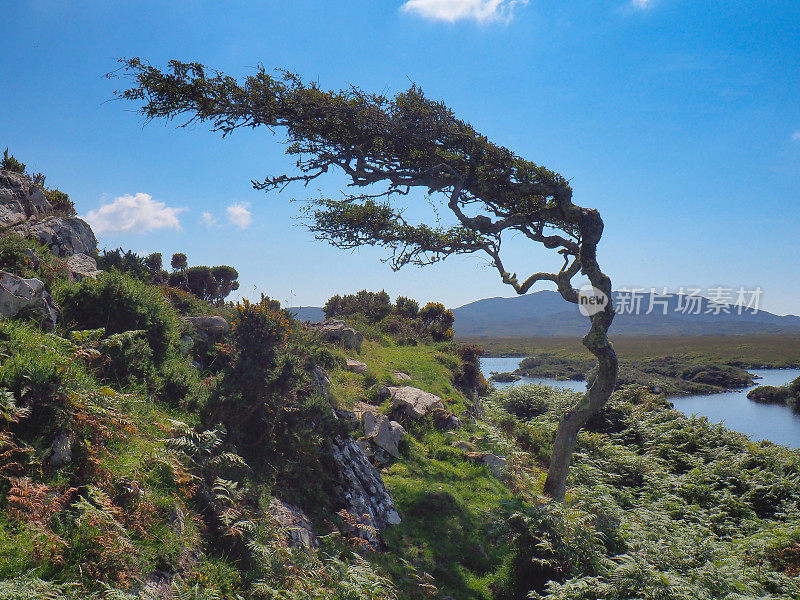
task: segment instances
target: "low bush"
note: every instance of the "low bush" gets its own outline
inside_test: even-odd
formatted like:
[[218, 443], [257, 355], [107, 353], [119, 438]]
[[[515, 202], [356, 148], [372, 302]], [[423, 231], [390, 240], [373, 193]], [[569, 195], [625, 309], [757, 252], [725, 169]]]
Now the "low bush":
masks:
[[144, 330], [156, 365], [162, 364], [172, 349], [176, 347], [180, 325], [177, 312], [157, 289], [123, 273], [112, 271], [100, 275], [97, 280], [85, 279], [80, 282], [62, 286], [57, 291], [57, 298], [62, 310], [62, 318], [67, 327], [75, 329], [89, 329], [104, 328], [108, 335], [134, 330]]

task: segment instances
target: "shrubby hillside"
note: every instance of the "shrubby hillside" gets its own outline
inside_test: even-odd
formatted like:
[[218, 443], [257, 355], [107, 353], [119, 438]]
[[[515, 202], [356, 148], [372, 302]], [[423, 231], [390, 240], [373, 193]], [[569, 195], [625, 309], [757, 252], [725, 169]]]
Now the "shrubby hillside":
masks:
[[193, 268], [178, 254], [166, 270], [159, 256], [138, 257], [133, 252], [66, 252], [64, 239], [27, 236], [54, 215], [52, 204], [28, 211], [43, 189], [7, 158], [0, 179], [13, 182], [0, 197], [0, 215], [23, 215], [0, 233], [0, 551], [0, 599], [42, 598], [339, 599], [603, 599], [790, 598], [800, 596], [800, 455], [769, 443], [753, 444], [740, 435], [676, 411], [662, 398], [634, 385], [621, 390], [580, 436], [566, 503], [551, 503], [541, 494], [551, 441], [561, 413], [575, 400], [569, 392], [534, 386], [490, 394], [477, 366], [481, 349], [452, 341], [452, 314], [436, 303], [421, 307], [411, 299], [367, 291], [331, 298], [325, 308], [328, 321], [313, 326], [296, 320], [274, 300], [225, 302], [239, 274], [230, 266]]

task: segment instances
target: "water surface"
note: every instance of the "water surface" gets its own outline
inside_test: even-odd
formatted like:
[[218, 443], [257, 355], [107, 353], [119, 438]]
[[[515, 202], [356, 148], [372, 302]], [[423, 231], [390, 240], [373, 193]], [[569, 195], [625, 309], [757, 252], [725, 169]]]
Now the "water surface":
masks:
[[[676, 408], [689, 415], [698, 415], [707, 417], [711, 422], [722, 423], [727, 427], [745, 434], [755, 441], [767, 440], [795, 448], [800, 448], [800, 416], [784, 406], [761, 404], [748, 400], [746, 394], [756, 386], [752, 386], [739, 390], [707, 395], [696, 395], [670, 398]], [[759, 377], [756, 385], [766, 385], [781, 386], [800, 376], [800, 369], [749, 369], [750, 372]], [[498, 388], [536, 383], [555, 387], [566, 388], [572, 391], [585, 392], [586, 386], [585, 381], [561, 381], [553, 379], [523, 377], [519, 381], [510, 383], [492, 382]], [[481, 369], [487, 380], [492, 372], [502, 373], [515, 371], [522, 359], [521, 357], [482, 357], [481, 362]]]
[[[540, 384], [552, 387], [564, 388], [578, 392], [586, 392], [586, 381], [562, 381], [550, 378], [528, 377], [522, 377], [519, 381], [513, 382], [491, 382], [496, 388], [501, 389], [509, 386], [513, 386], [533, 384]], [[492, 373], [514, 372], [518, 367], [523, 358], [521, 357], [481, 357], [481, 371], [488, 380]]]

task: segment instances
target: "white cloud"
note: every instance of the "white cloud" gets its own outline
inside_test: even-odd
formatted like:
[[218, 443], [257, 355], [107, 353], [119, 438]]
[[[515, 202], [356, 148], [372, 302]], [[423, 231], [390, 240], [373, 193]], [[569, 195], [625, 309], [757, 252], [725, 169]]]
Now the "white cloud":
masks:
[[204, 224], [208, 227], [212, 227], [217, 224], [217, 220], [212, 213], [206, 211], [202, 213], [202, 220]]
[[508, 22], [512, 19], [514, 11], [518, 6], [527, 4], [529, 0], [408, 0], [400, 7], [403, 12], [413, 13], [424, 18], [432, 20], [452, 22], [463, 19], [476, 21], [480, 23], [497, 22], [495, 21]]
[[796, 130], [792, 136], [792, 140], [796, 141], [800, 141], [800, 130]]
[[252, 214], [249, 210], [250, 203], [235, 203], [227, 207], [226, 210], [228, 220], [233, 224], [242, 229], [248, 228], [252, 221]]
[[99, 209], [88, 212], [84, 218], [97, 234], [121, 232], [128, 233], [144, 233], [152, 230], [164, 228], [180, 229], [181, 225], [178, 216], [185, 208], [168, 207], [165, 203], [154, 201], [151, 195], [143, 193], [138, 193], [134, 195], [127, 194], [116, 198], [110, 203], [101, 205]]
[[632, 0], [632, 4], [634, 7], [642, 10], [646, 9], [650, 6], [651, 0]]

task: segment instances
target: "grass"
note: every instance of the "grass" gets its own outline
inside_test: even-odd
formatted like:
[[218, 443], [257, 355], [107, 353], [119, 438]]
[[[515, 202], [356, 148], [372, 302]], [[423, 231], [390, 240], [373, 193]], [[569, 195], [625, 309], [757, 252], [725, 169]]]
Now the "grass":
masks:
[[[444, 353], [435, 346], [420, 345], [416, 346], [400, 346], [387, 341], [379, 342], [365, 339], [360, 354], [350, 350], [349, 356], [367, 364], [368, 370], [366, 374], [351, 373], [341, 368], [331, 372], [333, 394], [343, 408], [350, 408], [355, 401], [368, 401], [374, 398], [370, 390], [377, 385], [411, 385], [442, 397], [449, 409], [457, 413], [465, 408], [465, 400], [453, 383], [454, 374], [460, 367], [459, 359], [451, 354]], [[399, 381], [391, 374], [397, 371], [405, 373], [411, 377], [411, 381]]]
[[[401, 525], [387, 529], [384, 534], [390, 559], [386, 556], [381, 562], [399, 583], [401, 588], [412, 597], [417, 590], [414, 578], [409, 579], [402, 568], [406, 561], [414, 565], [417, 570], [432, 575], [442, 597], [480, 600], [491, 598], [490, 587], [497, 571], [510, 551], [506, 545], [487, 543], [492, 525], [505, 504], [512, 502], [514, 497], [507, 480], [496, 478], [488, 468], [468, 461], [463, 450], [451, 447], [457, 436], [431, 431], [412, 441], [408, 455], [383, 471], [383, 478], [403, 518]], [[458, 437], [464, 439], [476, 434], [486, 434], [482, 427], [459, 430]]]

